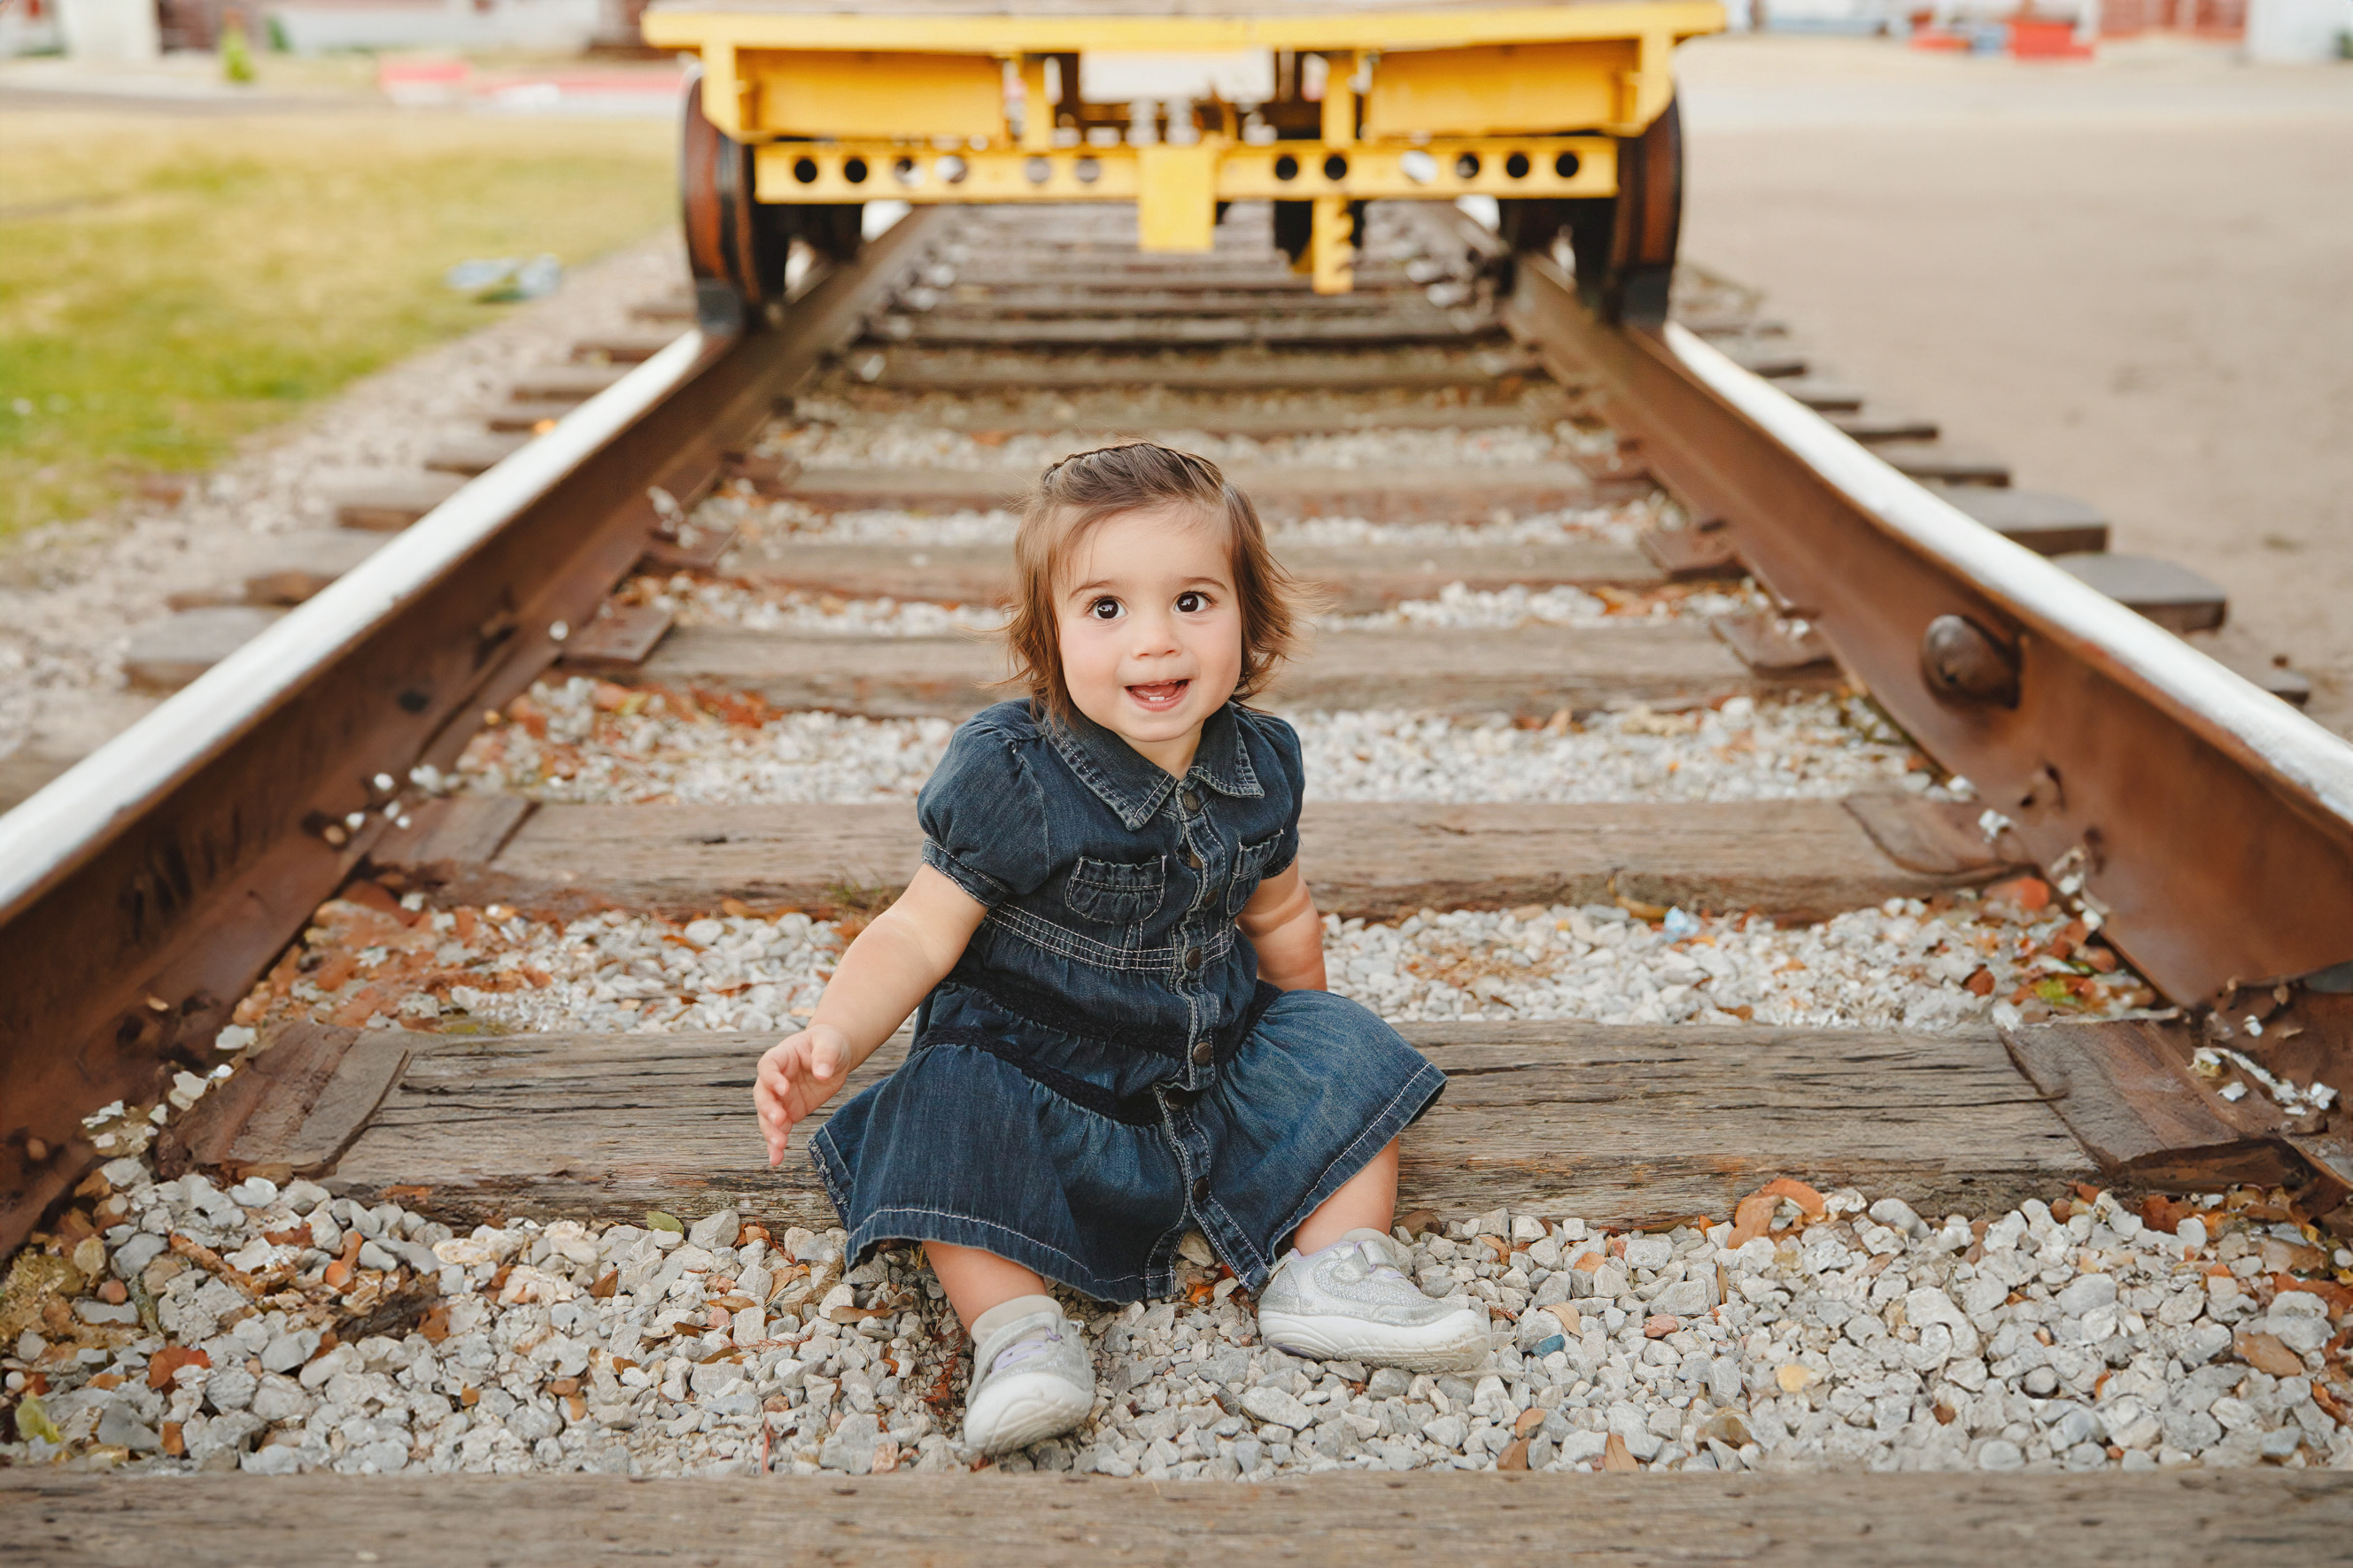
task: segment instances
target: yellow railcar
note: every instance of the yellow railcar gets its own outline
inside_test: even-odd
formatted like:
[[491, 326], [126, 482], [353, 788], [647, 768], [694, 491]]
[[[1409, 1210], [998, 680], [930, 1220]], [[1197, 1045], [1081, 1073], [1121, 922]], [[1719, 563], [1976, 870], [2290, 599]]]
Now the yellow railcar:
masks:
[[1207, 7], [1177, 0], [1152, 8], [1114, 0], [1008, 0], [1005, 11], [959, 0], [883, 0], [850, 10], [818, 0], [657, 0], [641, 24], [650, 44], [699, 54], [702, 73], [688, 103], [682, 162], [685, 226], [695, 272], [714, 313], [762, 309], [781, 296], [786, 255], [795, 238], [838, 258], [856, 250], [864, 203], [1091, 201], [1135, 204], [1140, 247], [1148, 251], [1207, 251], [1223, 203], [1271, 200], [1277, 239], [1323, 293], [1345, 292], [1363, 203], [1492, 195], [1516, 246], [1543, 248], [1566, 231], [1588, 294], [1611, 318], [1646, 321], [1662, 317], [1679, 225], [1681, 142], [1669, 57], [1677, 42], [1723, 26], [1717, 0], [1597, 0], [1505, 7], [1236, 0]]

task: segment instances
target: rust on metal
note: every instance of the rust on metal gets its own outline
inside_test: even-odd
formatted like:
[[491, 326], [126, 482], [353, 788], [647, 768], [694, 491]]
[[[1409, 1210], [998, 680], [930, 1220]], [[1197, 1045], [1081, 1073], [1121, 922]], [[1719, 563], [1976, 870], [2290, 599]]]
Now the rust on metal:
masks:
[[208, 1095], [165, 1132], [157, 1148], [157, 1169], [169, 1177], [193, 1168], [216, 1170], [236, 1178], [257, 1173], [281, 1180], [326, 1173], [350, 1146], [398, 1081], [409, 1060], [408, 1037], [395, 1030], [356, 1030], [301, 1021], [277, 1029], [221, 1088]]
[[653, 605], [607, 603], [599, 607], [594, 618], [585, 626], [575, 629], [565, 642], [561, 663], [566, 670], [585, 674], [609, 674], [631, 670], [643, 662], [671, 627], [674, 617], [670, 610]]
[[650, 571], [710, 572], [734, 540], [738, 531], [733, 527], [697, 527], [686, 533], [657, 531], [648, 539], [641, 558], [641, 568]]
[[[1520, 256], [1507, 321], [1566, 375], [1599, 379], [1612, 422], [1639, 439], [1651, 468], [1694, 515], [1725, 518], [1744, 558], [1779, 603], [1799, 605], [1852, 676], [1941, 764], [1967, 777], [2038, 863], [2082, 881], [2113, 942], [2169, 998], [2194, 1002], [2231, 980], [2304, 975], [2353, 957], [2353, 748], [2025, 551], [1988, 532], [1765, 384], [1746, 378], [1688, 333], [1618, 331], [1598, 323], [1548, 258]], [[1975, 628], [1997, 665], [2015, 658], [2016, 692], [1981, 668], [1974, 690], [1944, 688], [1930, 676], [1922, 639], [1947, 616]]]
[[1863, 791], [1843, 796], [1841, 803], [1891, 861], [1912, 871], [1986, 881], [2022, 863], [2007, 832], [1989, 836], [1976, 820], [1976, 810], [1966, 804], [1928, 800], [1905, 791]]
[[1809, 621], [1761, 612], [1745, 612], [1716, 617], [1710, 622], [1711, 628], [1750, 669], [1766, 676], [1788, 677], [1823, 673], [1834, 668], [1836, 661], [1831, 647]]
[[[482, 710], [525, 689], [559, 650], [556, 624], [583, 625], [641, 553], [661, 517], [648, 485], [672, 498], [699, 495], [785, 395], [849, 336], [928, 243], [934, 224], [917, 213], [876, 241], [860, 262], [820, 277], [790, 310], [786, 331], [703, 341], [677, 384], [573, 459], [443, 561], [430, 560], [431, 541], [411, 533], [289, 618], [318, 637], [320, 652], [293, 673], [278, 672], [267, 702], [230, 691], [227, 671], [163, 706], [46, 792], [9, 815], [14, 837], [0, 837], [0, 950], [9, 955], [0, 1009], [0, 1255], [13, 1249], [92, 1158], [80, 1119], [111, 1100], [153, 1099], [173, 1066], [211, 1067], [213, 1039], [255, 979], [389, 825], [380, 778], [400, 781], [417, 762], [452, 763]], [[430, 582], [349, 624], [336, 622], [396, 572], [430, 571]], [[62, 842], [41, 824], [70, 823]]]
[[1736, 578], [1746, 574], [1729, 531], [1717, 521], [1691, 527], [1670, 529], [1650, 526], [1643, 530], [1636, 541], [1643, 552], [1673, 580]]
[[[2350, 1215], [2342, 1207], [2353, 1184], [2353, 1144], [2348, 1142], [2343, 1108], [2284, 1107], [2261, 1087], [2251, 1091], [2237, 1064], [2200, 1042], [2214, 1033], [2212, 1013], [2202, 1026], [2180, 1017], [2053, 1023], [2002, 1030], [2010, 1056], [2112, 1182], [2145, 1189], [2199, 1193], [2239, 1184], [2291, 1189], [2306, 1212], [2340, 1230]], [[2302, 1060], [2343, 1059], [2347, 1039], [2342, 1030], [2323, 1029]], [[2284, 1068], [2274, 1078], [2295, 1081]]]

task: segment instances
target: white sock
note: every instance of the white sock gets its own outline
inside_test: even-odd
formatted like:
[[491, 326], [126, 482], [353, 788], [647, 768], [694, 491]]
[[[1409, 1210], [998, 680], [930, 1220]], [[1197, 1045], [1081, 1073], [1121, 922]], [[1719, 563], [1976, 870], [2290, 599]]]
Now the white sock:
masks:
[[1061, 1313], [1059, 1303], [1050, 1295], [1031, 1294], [1013, 1298], [985, 1311], [971, 1325], [969, 1334], [976, 1345], [1007, 1324], [1026, 1316], [1047, 1310]]

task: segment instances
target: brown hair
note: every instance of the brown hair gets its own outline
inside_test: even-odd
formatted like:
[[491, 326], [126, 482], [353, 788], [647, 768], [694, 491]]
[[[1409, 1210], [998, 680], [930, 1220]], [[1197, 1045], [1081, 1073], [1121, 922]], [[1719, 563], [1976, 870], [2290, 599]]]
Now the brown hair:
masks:
[[1046, 468], [1026, 500], [1015, 542], [1016, 585], [1005, 637], [1015, 671], [1004, 683], [1026, 686], [1036, 708], [1059, 720], [1074, 711], [1060, 654], [1056, 584], [1074, 549], [1101, 523], [1124, 512], [1166, 508], [1190, 508], [1205, 520], [1222, 520], [1227, 530], [1229, 563], [1241, 616], [1242, 664], [1234, 697], [1246, 700], [1259, 693], [1297, 646], [1314, 595], [1274, 559], [1251, 501], [1207, 458], [1148, 442], [1134, 442], [1076, 454]]

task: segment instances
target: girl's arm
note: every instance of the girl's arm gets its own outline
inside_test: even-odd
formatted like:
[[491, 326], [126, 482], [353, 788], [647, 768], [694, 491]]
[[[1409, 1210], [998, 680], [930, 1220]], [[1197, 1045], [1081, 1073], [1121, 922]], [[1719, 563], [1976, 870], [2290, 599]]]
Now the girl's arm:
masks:
[[953, 967], [988, 911], [942, 872], [924, 865], [901, 897], [868, 925], [845, 952], [808, 1026], [770, 1048], [760, 1060], [755, 1080], [755, 1103], [772, 1167], [782, 1159], [792, 1126], [838, 1092], [848, 1075], [886, 1040]]
[[1261, 978], [1282, 990], [1327, 990], [1321, 919], [1295, 861], [1282, 872], [1261, 882], [1240, 915], [1238, 924], [1258, 953]]

